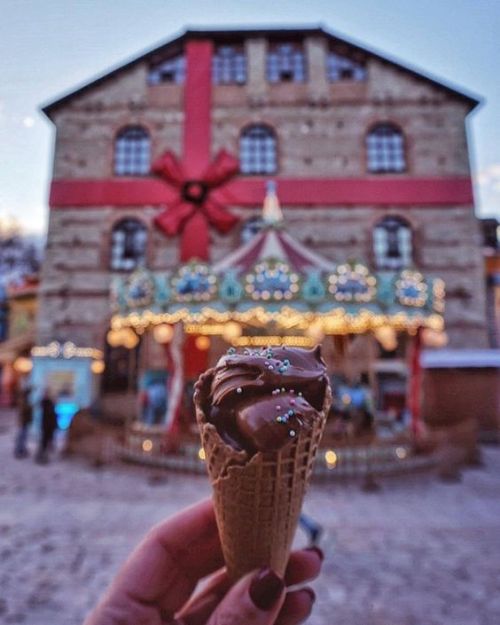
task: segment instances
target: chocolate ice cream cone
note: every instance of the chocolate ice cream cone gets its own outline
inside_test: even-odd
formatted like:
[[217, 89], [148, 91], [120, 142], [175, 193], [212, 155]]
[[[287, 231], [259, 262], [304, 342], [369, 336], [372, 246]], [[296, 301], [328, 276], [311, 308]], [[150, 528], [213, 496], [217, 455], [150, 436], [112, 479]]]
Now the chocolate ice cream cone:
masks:
[[208, 393], [214, 374], [214, 368], [202, 375], [196, 386], [195, 401], [197, 418], [209, 476], [213, 487], [215, 512], [224, 556], [229, 576], [235, 580], [252, 570], [262, 567], [270, 567], [280, 575], [284, 574], [302, 506], [304, 496], [312, 470], [313, 462], [322, 434], [331, 402], [331, 391], [327, 385], [323, 406], [311, 429], [299, 431], [296, 437], [278, 451], [259, 452], [252, 454], [244, 450], [238, 450], [224, 441], [214, 425], [208, 421], [199, 397]]

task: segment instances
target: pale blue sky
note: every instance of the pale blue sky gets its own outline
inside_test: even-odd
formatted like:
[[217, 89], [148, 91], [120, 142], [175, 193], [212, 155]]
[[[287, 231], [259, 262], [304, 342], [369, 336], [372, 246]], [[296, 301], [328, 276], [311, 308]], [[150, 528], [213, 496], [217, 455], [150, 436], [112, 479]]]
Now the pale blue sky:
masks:
[[500, 1], [493, 0], [276, 0], [272, 3], [268, 0], [113, 0], [0, 0], [0, 218], [11, 214], [31, 230], [44, 230], [47, 217], [47, 198], [52, 156], [53, 128], [39, 111], [39, 106], [112, 67], [182, 31], [186, 26], [216, 26], [324, 25], [328, 28], [482, 97], [484, 104], [470, 116], [469, 126], [471, 154], [476, 186], [476, 204], [481, 215], [495, 214], [500, 218], [500, 80], [498, 68], [500, 60]]

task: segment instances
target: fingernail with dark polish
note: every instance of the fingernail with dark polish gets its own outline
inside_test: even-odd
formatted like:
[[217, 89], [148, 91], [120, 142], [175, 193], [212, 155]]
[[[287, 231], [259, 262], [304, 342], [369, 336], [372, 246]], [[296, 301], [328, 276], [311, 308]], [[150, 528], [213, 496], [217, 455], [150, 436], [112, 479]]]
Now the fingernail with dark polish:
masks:
[[324, 559], [324, 553], [317, 545], [309, 547], [305, 550], [310, 551], [312, 551], [316, 553], [322, 562]]
[[260, 609], [266, 611], [271, 609], [276, 603], [284, 589], [284, 581], [273, 571], [269, 568], [262, 568], [252, 580], [249, 591], [250, 597], [254, 604]]
[[309, 587], [305, 587], [307, 588], [303, 588], [302, 591], [306, 592], [309, 596], [310, 597], [311, 605], [314, 604], [314, 603], [316, 599], [316, 595], [313, 589]]

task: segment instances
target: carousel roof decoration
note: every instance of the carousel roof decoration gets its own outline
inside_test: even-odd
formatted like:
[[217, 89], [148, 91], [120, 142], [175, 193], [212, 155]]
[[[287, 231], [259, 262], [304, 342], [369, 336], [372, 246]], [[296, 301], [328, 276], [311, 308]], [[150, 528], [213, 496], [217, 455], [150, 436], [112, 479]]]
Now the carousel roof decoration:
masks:
[[273, 330], [302, 333], [313, 326], [328, 334], [371, 331], [387, 325], [397, 330], [413, 331], [420, 326], [441, 330], [443, 326], [444, 284], [442, 280], [430, 278], [413, 269], [372, 273], [366, 265], [359, 261], [336, 263], [313, 252], [286, 232], [275, 186], [272, 182], [268, 187], [263, 208], [263, 228], [249, 242], [213, 264], [196, 261], [182, 264], [171, 273], [153, 273], [143, 268], [126, 277], [115, 279], [112, 287], [113, 329], [129, 327], [141, 332], [150, 326], [183, 322], [186, 328], [203, 327], [207, 333], [216, 333], [214, 328], [236, 322], [254, 329], [273, 323]]

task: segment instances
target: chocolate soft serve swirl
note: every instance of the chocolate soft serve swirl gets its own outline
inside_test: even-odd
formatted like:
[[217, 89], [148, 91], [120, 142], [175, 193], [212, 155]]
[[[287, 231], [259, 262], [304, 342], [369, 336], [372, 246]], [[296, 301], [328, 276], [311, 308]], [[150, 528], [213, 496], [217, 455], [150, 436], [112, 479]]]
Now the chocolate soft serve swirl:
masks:
[[310, 430], [315, 420], [320, 418], [328, 382], [325, 365], [319, 346], [310, 350], [289, 347], [269, 348], [261, 350], [245, 350], [242, 354], [231, 348], [217, 363], [210, 385], [202, 402], [207, 418], [216, 428], [223, 440], [237, 449], [242, 449], [252, 453], [260, 451], [267, 452], [280, 450], [298, 436], [301, 430]]

